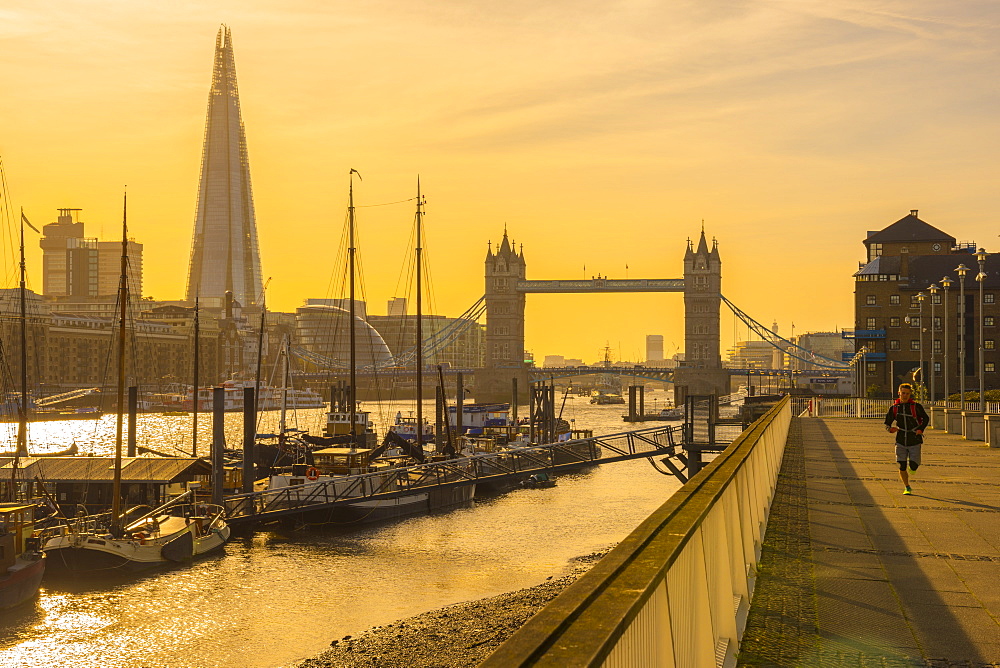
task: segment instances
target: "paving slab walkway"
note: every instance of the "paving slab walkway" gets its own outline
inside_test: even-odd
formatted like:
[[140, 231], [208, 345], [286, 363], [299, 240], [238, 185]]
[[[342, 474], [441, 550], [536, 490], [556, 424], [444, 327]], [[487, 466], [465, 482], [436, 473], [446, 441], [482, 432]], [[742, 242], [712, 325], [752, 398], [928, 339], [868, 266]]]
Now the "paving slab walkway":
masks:
[[891, 437], [879, 420], [794, 418], [763, 548], [758, 580], [738, 663], [747, 666], [1000, 666], [1000, 450], [938, 430], [928, 430], [920, 469], [911, 477], [912, 495], [903, 495]]

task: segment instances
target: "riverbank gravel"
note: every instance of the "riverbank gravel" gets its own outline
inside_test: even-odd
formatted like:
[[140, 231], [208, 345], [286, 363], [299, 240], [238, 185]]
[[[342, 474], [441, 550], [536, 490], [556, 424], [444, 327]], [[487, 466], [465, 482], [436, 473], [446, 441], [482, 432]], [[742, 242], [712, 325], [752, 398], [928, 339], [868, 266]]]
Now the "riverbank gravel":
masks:
[[428, 612], [383, 626], [370, 628], [357, 636], [347, 636], [331, 643], [331, 649], [297, 664], [297, 668], [462, 668], [476, 666], [505, 641], [533, 615], [585, 572], [612, 548], [573, 559], [564, 575], [550, 577], [539, 585], [475, 601], [456, 604]]

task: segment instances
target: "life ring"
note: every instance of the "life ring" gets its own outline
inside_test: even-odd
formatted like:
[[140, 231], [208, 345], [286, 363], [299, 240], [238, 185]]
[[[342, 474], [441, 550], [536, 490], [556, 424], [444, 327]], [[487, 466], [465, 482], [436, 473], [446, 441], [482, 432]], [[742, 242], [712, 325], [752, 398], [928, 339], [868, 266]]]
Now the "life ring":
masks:
[[306, 479], [313, 481], [317, 480], [319, 476], [319, 472], [316, 468], [311, 466], [307, 469], [306, 474]]

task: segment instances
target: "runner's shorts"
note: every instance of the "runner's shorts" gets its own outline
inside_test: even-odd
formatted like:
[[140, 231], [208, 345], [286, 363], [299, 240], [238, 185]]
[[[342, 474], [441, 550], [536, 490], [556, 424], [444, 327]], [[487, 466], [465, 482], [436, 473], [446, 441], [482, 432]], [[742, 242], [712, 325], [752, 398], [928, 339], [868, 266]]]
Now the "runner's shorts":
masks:
[[904, 462], [909, 461], [918, 465], [921, 463], [921, 444], [907, 446], [896, 444], [896, 458], [897, 462]]

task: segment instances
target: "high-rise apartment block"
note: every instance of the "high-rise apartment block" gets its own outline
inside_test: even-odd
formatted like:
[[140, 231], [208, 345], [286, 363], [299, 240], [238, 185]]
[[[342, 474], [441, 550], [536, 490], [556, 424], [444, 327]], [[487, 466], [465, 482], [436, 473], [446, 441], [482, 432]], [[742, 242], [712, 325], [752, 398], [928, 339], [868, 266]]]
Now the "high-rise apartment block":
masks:
[[230, 30], [223, 25], [217, 36], [212, 84], [210, 92], [200, 180], [198, 201], [187, 288], [187, 301], [192, 302], [199, 296], [202, 307], [223, 308], [228, 292], [243, 307], [258, 305], [264, 296], [246, 139], [240, 109], [234, 57]]
[[[50, 299], [61, 298], [81, 299], [114, 297], [117, 293], [120, 277], [122, 246], [121, 241], [101, 241], [85, 236], [84, 223], [77, 220], [81, 209], [61, 208], [56, 222], [44, 225], [40, 242], [43, 253], [43, 296]], [[142, 244], [130, 239], [127, 243], [127, 251], [130, 268], [129, 277], [129, 290], [135, 296], [142, 297]]]

